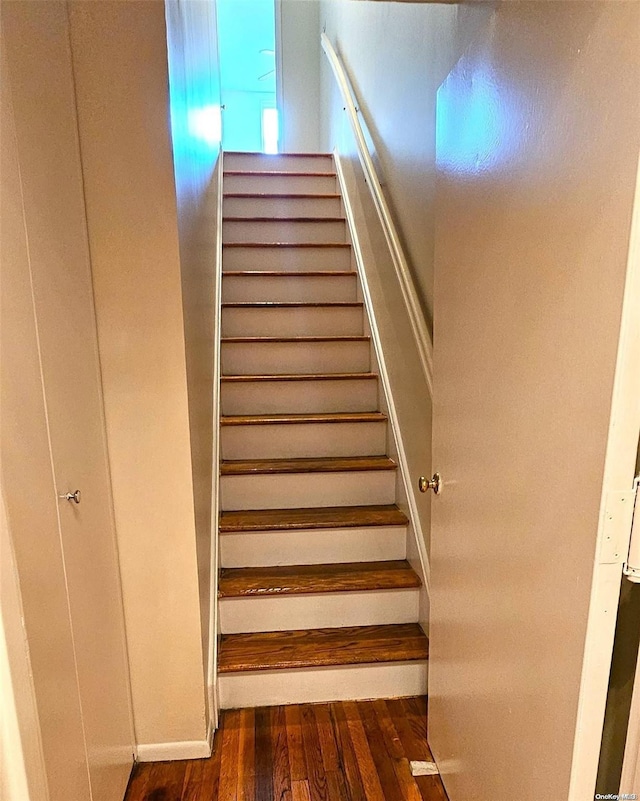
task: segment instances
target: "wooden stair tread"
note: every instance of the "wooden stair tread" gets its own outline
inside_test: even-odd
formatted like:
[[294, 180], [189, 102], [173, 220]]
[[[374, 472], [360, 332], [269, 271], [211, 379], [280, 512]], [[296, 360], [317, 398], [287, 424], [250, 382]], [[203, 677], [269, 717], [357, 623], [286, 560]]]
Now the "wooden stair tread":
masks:
[[334, 248], [350, 248], [352, 244], [343, 242], [247, 242], [224, 242], [222, 248], [302, 248], [300, 249], [311, 248], [329, 249]]
[[313, 380], [317, 381], [332, 380], [351, 380], [356, 379], [377, 380], [377, 374], [370, 372], [365, 372], [361, 373], [334, 373], [312, 374], [288, 374], [266, 375], [223, 375], [220, 377], [222, 382], [238, 383], [243, 382], [280, 381], [302, 381]]
[[295, 278], [316, 277], [357, 276], [356, 272], [352, 270], [344, 271], [333, 271], [329, 270], [319, 271], [274, 271], [252, 270], [231, 271], [227, 270], [222, 272], [222, 277], [295, 277]]
[[233, 176], [243, 175], [273, 177], [279, 177], [283, 176], [288, 177], [323, 177], [336, 178], [336, 172], [316, 171], [297, 171], [275, 170], [241, 170], [233, 169], [229, 170], [225, 169], [222, 174]]
[[374, 506], [328, 507], [293, 509], [277, 509], [242, 511], [222, 511], [219, 518], [219, 533], [279, 530], [302, 530], [364, 527], [379, 526], [406, 526], [408, 522], [406, 515], [395, 505]]
[[335, 423], [366, 423], [370, 422], [379, 423], [388, 421], [386, 415], [378, 411], [372, 412], [311, 413], [289, 413], [254, 415], [229, 415], [221, 416], [220, 420], [221, 426], [258, 425], [283, 424], [312, 424]]
[[335, 457], [255, 460], [222, 460], [221, 465], [221, 475], [278, 474], [328, 472], [344, 472], [374, 470], [397, 470], [397, 464], [387, 456], [368, 456], [366, 457]]
[[341, 335], [337, 336], [305, 336], [283, 337], [265, 336], [243, 337], [221, 337], [221, 343], [255, 343], [280, 342], [338, 342], [357, 341], [366, 342], [370, 340], [370, 337], [365, 335]]
[[268, 597], [297, 594], [312, 594], [328, 592], [355, 592], [416, 588], [422, 586], [418, 576], [406, 560], [385, 561], [263, 567], [222, 568], [220, 572], [219, 597]]
[[338, 199], [342, 196], [338, 193], [290, 193], [246, 192], [223, 192], [223, 197], [240, 198], [275, 199], [291, 199], [314, 198], [323, 198]]
[[315, 302], [303, 302], [293, 301], [289, 302], [281, 301], [240, 301], [236, 302], [222, 302], [222, 308], [254, 308], [258, 309], [281, 308], [352, 308], [363, 307], [363, 303], [358, 301], [337, 301]]
[[259, 222], [275, 222], [279, 223], [284, 222], [321, 222], [326, 223], [345, 222], [345, 217], [335, 216], [328, 217], [316, 216], [288, 216], [284, 217], [262, 216], [235, 216], [224, 216], [222, 221], [233, 222], [248, 222], [252, 223]]
[[417, 623], [404, 624], [300, 630], [260, 633], [222, 635], [218, 663], [218, 672], [223, 673], [281, 669], [290, 669], [424, 660], [428, 659], [428, 639]]

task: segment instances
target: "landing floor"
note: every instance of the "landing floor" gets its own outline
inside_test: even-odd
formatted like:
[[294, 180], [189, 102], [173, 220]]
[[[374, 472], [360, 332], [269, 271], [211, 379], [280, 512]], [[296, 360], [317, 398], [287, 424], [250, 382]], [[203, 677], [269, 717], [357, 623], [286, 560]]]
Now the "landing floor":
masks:
[[300, 705], [225, 711], [215, 739], [213, 756], [206, 760], [140, 764], [135, 768], [125, 801], [447, 801], [440, 777], [411, 777], [409, 760], [432, 760], [426, 738], [426, 699], [421, 697], [401, 700]]

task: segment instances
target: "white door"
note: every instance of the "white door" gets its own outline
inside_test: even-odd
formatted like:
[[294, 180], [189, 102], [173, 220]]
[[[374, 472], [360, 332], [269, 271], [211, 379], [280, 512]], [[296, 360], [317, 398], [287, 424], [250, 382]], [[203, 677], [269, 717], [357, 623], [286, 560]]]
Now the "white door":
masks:
[[[434, 426], [433, 467], [444, 476], [443, 493], [432, 501], [429, 739], [451, 801], [591, 801], [593, 794], [624, 549], [624, 503], [629, 506], [639, 422], [640, 372], [637, 368], [640, 297], [636, 272], [640, 259], [628, 251], [640, 135], [638, 90], [640, 5], [631, 3], [515, 3], [502, 4], [440, 89], [434, 322]], [[623, 296], [627, 303], [627, 328], [621, 324]]]
[[[101, 383], [77, 130], [66, 2], [37, 3], [3, 2], [3, 36], [11, 91], [33, 307], [37, 329], [39, 354], [55, 496], [78, 492], [77, 501], [55, 497], [65, 573], [80, 711], [92, 801], [122, 801], [133, 759], [132, 731], [124, 624], [102, 404]], [[76, 756], [63, 748], [47, 768], [54, 776], [77, 769]], [[50, 664], [50, 674], [33, 676], [37, 685], [55, 694], [57, 665]], [[17, 530], [13, 535], [24, 539], [37, 537], [37, 532]], [[37, 620], [26, 635], [41, 638]], [[28, 427], [36, 422], [26, 420], [23, 448], [29, 445]], [[29, 553], [24, 541], [17, 551], [20, 572], [20, 553]], [[29, 476], [23, 476], [23, 492], [29, 493]], [[44, 715], [51, 705], [39, 704]]]

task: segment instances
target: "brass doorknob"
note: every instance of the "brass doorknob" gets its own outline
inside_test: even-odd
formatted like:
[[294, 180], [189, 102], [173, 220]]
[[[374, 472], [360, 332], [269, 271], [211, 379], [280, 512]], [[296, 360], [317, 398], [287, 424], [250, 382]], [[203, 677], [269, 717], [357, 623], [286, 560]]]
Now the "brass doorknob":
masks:
[[420, 476], [418, 483], [419, 488], [422, 493], [426, 493], [428, 490], [432, 489], [437, 496], [442, 493], [442, 480], [441, 475], [437, 472], [435, 472], [430, 480], [424, 476]]

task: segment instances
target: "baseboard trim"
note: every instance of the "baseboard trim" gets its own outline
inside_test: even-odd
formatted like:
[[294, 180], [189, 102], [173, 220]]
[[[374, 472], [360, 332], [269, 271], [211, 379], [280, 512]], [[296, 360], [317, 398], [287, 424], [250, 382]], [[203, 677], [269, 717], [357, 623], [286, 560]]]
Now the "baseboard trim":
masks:
[[195, 741], [184, 741], [150, 744], [139, 744], [137, 747], [137, 756], [139, 762], [170, 761], [178, 760], [208, 758], [211, 754], [211, 743], [213, 736], [213, 728], [208, 734], [208, 739]]

